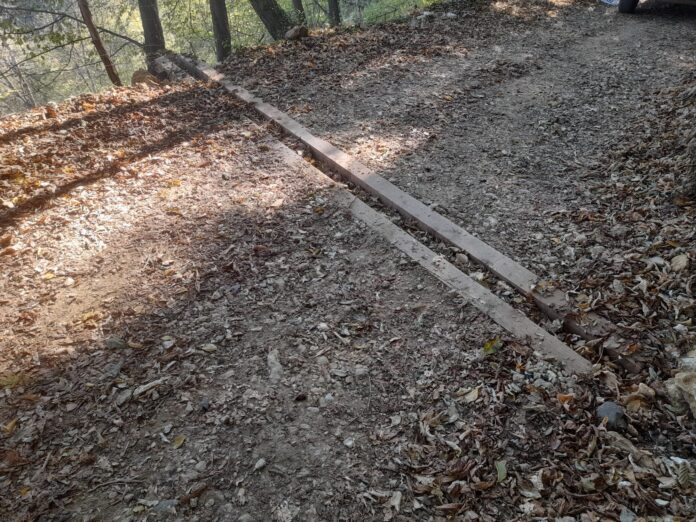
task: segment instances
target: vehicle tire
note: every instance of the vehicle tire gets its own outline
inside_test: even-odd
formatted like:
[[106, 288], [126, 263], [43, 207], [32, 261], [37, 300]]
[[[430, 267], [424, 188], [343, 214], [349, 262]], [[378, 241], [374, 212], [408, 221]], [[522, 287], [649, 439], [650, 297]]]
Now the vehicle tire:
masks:
[[639, 0], [619, 0], [618, 11], [621, 13], [634, 13], [635, 10], [638, 4]]

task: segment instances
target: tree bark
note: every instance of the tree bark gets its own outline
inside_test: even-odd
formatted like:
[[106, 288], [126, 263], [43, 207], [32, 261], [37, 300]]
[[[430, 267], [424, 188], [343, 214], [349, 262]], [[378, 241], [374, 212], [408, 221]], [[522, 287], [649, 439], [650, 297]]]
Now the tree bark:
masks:
[[232, 46], [227, 7], [224, 0], [209, 0], [211, 14], [215, 41], [217, 61], [221, 62], [230, 55]]
[[293, 7], [296, 13], [297, 18], [299, 25], [304, 25], [306, 22], [306, 16], [302, 0], [292, 0]]
[[91, 12], [89, 7], [88, 0], [78, 0], [77, 2], [84, 22], [88, 30], [93, 43], [101, 60], [104, 65], [107, 74], [112, 83], [117, 86], [122, 86], [122, 83], [115, 67], [103, 44], [103, 43], [94, 23]]
[[275, 0], [249, 0], [252, 6], [273, 39], [277, 40], [283, 38], [285, 34], [291, 26], [291, 22], [287, 14], [282, 9]]
[[144, 48], [149, 71], [154, 74], [153, 62], [165, 48], [165, 40], [162, 27], [160, 20], [157, 0], [138, 0], [139, 7], [143, 29], [145, 42]]
[[339, 0], [328, 0], [328, 13], [330, 25], [333, 27], [339, 26], [341, 23], [341, 18]]

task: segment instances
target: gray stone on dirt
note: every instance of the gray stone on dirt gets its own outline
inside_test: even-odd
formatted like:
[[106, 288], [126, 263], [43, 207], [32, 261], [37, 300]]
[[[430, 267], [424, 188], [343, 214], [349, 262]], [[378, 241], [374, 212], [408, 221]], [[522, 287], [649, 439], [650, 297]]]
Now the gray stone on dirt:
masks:
[[624, 429], [627, 427], [624, 408], [612, 401], [607, 401], [596, 408], [596, 416], [601, 422], [606, 416], [607, 420], [607, 428], [611, 430]]
[[178, 504], [178, 499], [169, 499], [163, 500], [158, 502], [154, 509], [155, 511], [162, 512], [168, 512], [170, 513], [175, 512], [175, 509]]
[[620, 514], [620, 522], [633, 522], [637, 519], [637, 515], [632, 511], [624, 506], [623, 505]]
[[277, 383], [281, 380], [283, 373], [283, 368], [280, 362], [278, 350], [274, 349], [269, 352], [267, 358], [267, 362], [269, 370], [269, 378], [272, 383]]
[[327, 393], [327, 394], [319, 399], [319, 406], [321, 407], [325, 407], [332, 403], [334, 399], [333, 395], [331, 393]]
[[118, 376], [121, 370], [123, 365], [123, 361], [120, 361], [107, 364], [104, 369], [104, 374], [110, 378], [114, 378]]
[[616, 239], [623, 238], [628, 234], [629, 230], [628, 226], [622, 225], [615, 225], [609, 230], [608, 234], [612, 237]]
[[127, 343], [121, 338], [114, 336], [105, 339], [105, 344], [106, 348], [111, 349], [123, 349], [127, 348]]
[[133, 394], [133, 390], [131, 389], [126, 389], [121, 392], [116, 396], [115, 403], [117, 406], [121, 406], [127, 402], [131, 398]]
[[361, 377], [366, 375], [369, 373], [369, 369], [367, 367], [361, 366], [356, 366], [354, 372], [356, 377]]

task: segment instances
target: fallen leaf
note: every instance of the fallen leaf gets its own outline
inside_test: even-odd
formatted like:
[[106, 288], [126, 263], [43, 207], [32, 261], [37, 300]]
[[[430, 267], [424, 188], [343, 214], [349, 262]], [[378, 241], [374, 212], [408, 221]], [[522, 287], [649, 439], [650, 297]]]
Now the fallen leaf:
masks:
[[686, 269], [689, 265], [689, 257], [685, 254], [681, 254], [672, 258], [670, 262], [671, 267], [672, 271], [676, 272], [680, 272]]
[[24, 380], [24, 375], [17, 373], [8, 373], [6, 374], [0, 375], [0, 386], [8, 389], [12, 389], [21, 384]]
[[483, 351], [485, 355], [491, 355], [495, 353], [499, 349], [503, 346], [503, 343], [499, 337], [495, 337], [485, 342], [483, 347]]
[[5, 433], [9, 436], [13, 434], [16, 429], [18, 423], [18, 419], [16, 418], [12, 420], [5, 424], [4, 429]]
[[569, 403], [574, 399], [574, 395], [572, 394], [566, 394], [558, 393], [556, 397], [559, 402], [563, 405], [565, 405]]
[[497, 480], [499, 483], [504, 481], [507, 477], [507, 472], [506, 461], [502, 460], [500, 461], [496, 461], [495, 464], [496, 469], [497, 473]]
[[182, 447], [185, 443], [187, 441], [187, 437], [184, 435], [177, 435], [173, 440], [172, 446], [173, 444], [174, 449], [178, 449]]
[[471, 403], [475, 401], [479, 398], [479, 393], [480, 387], [476, 387], [466, 393], [463, 397], [464, 402], [467, 403]]

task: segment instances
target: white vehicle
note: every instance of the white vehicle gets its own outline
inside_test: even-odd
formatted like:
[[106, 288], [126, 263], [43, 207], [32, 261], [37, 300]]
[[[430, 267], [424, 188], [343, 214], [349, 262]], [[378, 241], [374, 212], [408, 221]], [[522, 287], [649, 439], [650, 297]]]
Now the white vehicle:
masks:
[[[618, 8], [619, 12], [624, 13], [633, 13], [635, 10], [640, 0], [619, 0], [618, 4]], [[692, 5], [696, 6], [696, 0], [667, 0], [667, 3], [680, 4], [688, 5]]]

